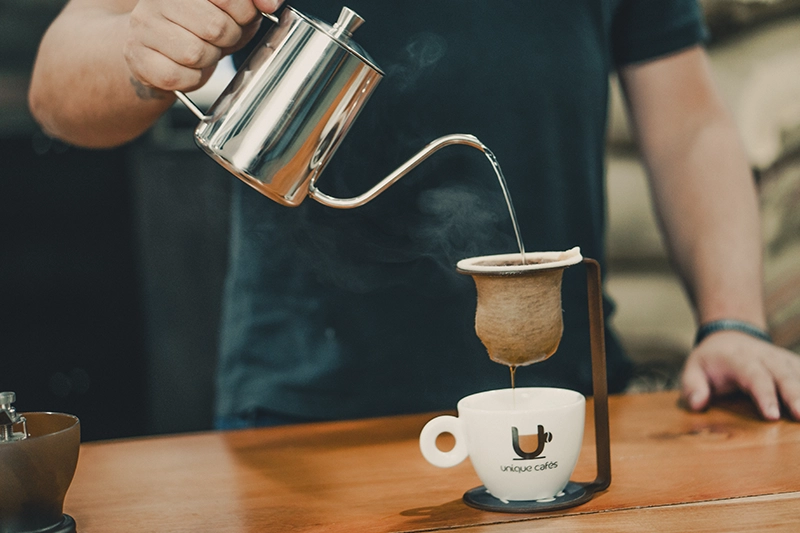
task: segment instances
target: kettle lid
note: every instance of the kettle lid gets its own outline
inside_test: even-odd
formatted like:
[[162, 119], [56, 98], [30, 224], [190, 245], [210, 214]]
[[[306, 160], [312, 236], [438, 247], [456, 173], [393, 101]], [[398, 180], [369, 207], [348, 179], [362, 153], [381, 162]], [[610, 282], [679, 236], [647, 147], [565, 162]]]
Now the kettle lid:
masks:
[[356, 12], [347, 7], [343, 7], [336, 23], [331, 25], [317, 18], [300, 12], [290, 6], [286, 6], [318, 30], [324, 32], [344, 48], [358, 57], [381, 75], [383, 77], [383, 72], [369, 55], [359, 44], [352, 40], [352, 33], [365, 21]]

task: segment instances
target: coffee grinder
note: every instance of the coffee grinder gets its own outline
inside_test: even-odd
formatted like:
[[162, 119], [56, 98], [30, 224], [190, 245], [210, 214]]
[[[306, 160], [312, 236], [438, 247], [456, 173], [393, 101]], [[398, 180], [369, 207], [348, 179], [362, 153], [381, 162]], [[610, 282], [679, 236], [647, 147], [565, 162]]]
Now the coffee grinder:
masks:
[[63, 502], [77, 465], [80, 442], [80, 426], [78, 418], [68, 414], [45, 412], [17, 413], [13, 405], [16, 399], [15, 392], [0, 392], [0, 533], [76, 533], [76, 524], [72, 517], [63, 513]]
[[463, 497], [464, 503], [482, 510], [515, 513], [549, 512], [577, 506], [590, 500], [595, 494], [608, 488], [611, 480], [610, 445], [604, 328], [600, 266], [596, 260], [582, 257], [578, 248], [563, 252], [525, 253], [526, 263], [522, 263], [520, 253], [470, 258], [459, 262], [457, 268], [460, 273], [472, 276], [477, 288], [476, 333], [488, 350], [491, 359], [513, 368], [542, 361], [555, 353], [563, 333], [561, 290], [563, 269], [581, 262], [587, 271], [589, 329], [593, 387], [594, 419], [596, 454], [596, 478], [590, 482], [569, 482], [563, 491], [548, 501], [503, 501], [494, 497], [482, 485], [467, 491]]

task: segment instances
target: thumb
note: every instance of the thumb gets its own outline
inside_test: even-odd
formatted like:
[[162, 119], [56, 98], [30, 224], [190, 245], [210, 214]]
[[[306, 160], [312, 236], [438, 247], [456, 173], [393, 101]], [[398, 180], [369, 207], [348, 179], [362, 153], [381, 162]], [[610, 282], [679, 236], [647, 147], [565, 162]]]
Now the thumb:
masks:
[[263, 12], [268, 13], [272, 13], [276, 11], [281, 5], [283, 0], [254, 0], [254, 4], [256, 8]]
[[690, 357], [687, 361], [684, 368], [681, 381], [682, 383], [682, 395], [689, 408], [694, 411], [698, 411], [707, 407], [710, 397], [711, 390], [708, 379], [700, 363], [695, 359]]

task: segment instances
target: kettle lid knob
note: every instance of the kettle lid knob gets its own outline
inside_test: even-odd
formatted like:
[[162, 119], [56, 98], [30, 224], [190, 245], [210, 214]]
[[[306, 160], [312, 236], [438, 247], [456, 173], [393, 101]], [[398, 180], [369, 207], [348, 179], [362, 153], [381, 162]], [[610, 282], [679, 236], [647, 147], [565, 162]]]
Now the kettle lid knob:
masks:
[[347, 7], [343, 7], [337, 21], [333, 27], [334, 36], [338, 39], [347, 40], [351, 37], [353, 32], [364, 22], [363, 18], [359, 16], [356, 12]]
[[10, 391], [4, 391], [0, 393], [0, 408], [4, 409], [11, 404], [15, 403], [16, 399], [15, 393]]

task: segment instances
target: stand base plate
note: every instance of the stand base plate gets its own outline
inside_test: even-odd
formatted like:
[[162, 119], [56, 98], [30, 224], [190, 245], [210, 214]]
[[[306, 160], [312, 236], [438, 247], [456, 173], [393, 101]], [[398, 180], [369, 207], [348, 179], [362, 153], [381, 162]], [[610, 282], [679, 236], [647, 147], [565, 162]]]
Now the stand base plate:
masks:
[[[66, 514], [63, 514], [59, 522], [50, 526], [43, 528], [38, 528], [34, 530], [12, 530], [18, 533], [76, 533], [76, 522], [72, 517]], [[7, 531], [4, 528], [3, 531]]]
[[594, 492], [586, 490], [585, 485], [570, 481], [562, 492], [554, 498], [546, 500], [516, 501], [503, 501], [490, 494], [484, 486], [480, 486], [467, 491], [463, 496], [463, 501], [469, 506], [486, 511], [512, 513], [532, 513], [554, 511], [577, 506], [590, 500]]

